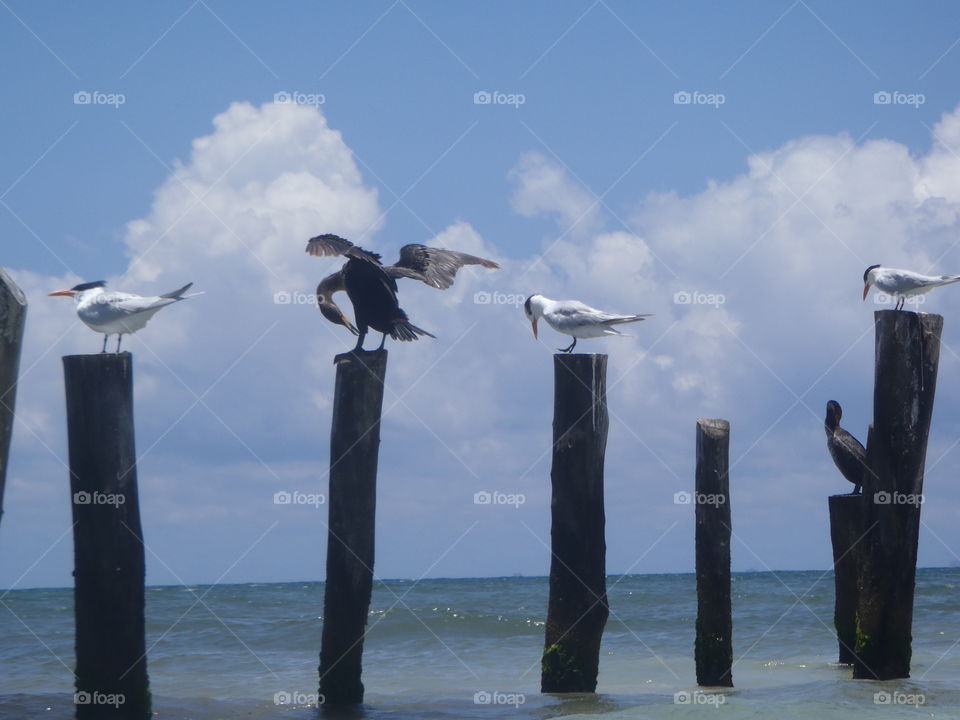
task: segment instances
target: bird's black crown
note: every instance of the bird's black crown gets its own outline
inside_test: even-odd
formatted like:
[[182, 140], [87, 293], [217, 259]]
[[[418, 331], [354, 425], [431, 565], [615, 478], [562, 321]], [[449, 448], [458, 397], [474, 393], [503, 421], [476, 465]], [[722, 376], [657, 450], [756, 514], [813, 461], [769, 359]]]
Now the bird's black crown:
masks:
[[97, 281], [79, 284], [70, 289], [77, 292], [84, 291], [100, 287], [106, 287], [106, 281], [102, 281]]
[[866, 285], [868, 273], [872, 270], [881, 267], [881, 265], [880, 264], [876, 264], [868, 267], [865, 271], [863, 276], [863, 280]]

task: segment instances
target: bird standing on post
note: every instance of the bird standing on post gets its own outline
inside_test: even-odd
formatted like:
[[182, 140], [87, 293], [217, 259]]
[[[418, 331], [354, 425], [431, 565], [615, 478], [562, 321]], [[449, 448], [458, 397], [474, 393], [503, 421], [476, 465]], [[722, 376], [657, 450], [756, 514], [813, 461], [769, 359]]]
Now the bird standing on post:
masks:
[[934, 288], [960, 281], [960, 275], [950, 275], [930, 276], [903, 269], [887, 268], [877, 265], [872, 265], [865, 270], [863, 278], [864, 282], [863, 300], [865, 300], [871, 286], [875, 286], [886, 294], [897, 298], [896, 310], [902, 309], [907, 298], [923, 294]]
[[624, 336], [612, 326], [616, 325], [641, 321], [653, 315], [649, 314], [621, 315], [608, 313], [594, 308], [575, 300], [555, 301], [535, 293], [527, 298], [524, 305], [524, 311], [532, 326], [534, 337], [538, 337], [538, 320], [542, 317], [554, 330], [574, 337], [573, 342], [567, 347], [558, 350], [567, 354], [573, 351], [578, 338], [593, 338], [611, 335]]
[[78, 316], [90, 329], [104, 334], [103, 352], [105, 353], [109, 335], [117, 333], [118, 339], [116, 352], [119, 353], [123, 334], [131, 334], [143, 328], [156, 312], [169, 305], [204, 293], [184, 294], [194, 283], [189, 283], [178, 290], [159, 296], [144, 296], [120, 292], [109, 292], [105, 290], [106, 281], [97, 281], [77, 285], [72, 288], [51, 292], [49, 296], [74, 297]]
[[866, 451], [862, 444], [853, 436], [839, 425], [843, 410], [837, 401], [829, 400], [826, 407], [825, 427], [828, 449], [835, 464], [845, 478], [855, 485], [851, 494], [861, 494], [864, 476], [868, 470], [866, 458]]
[[[410, 324], [405, 312], [398, 307], [396, 278], [417, 279], [437, 289], [445, 289], [452, 286], [457, 270], [466, 265], [478, 265], [496, 270], [500, 266], [492, 261], [465, 253], [411, 243], [401, 248], [399, 261], [393, 265], [385, 266], [381, 264], [379, 255], [365, 250], [336, 235], [326, 234], [310, 239], [305, 252], [315, 256], [345, 256], [349, 259], [341, 269], [322, 280], [317, 287], [317, 302], [322, 315], [331, 322], [342, 325], [359, 337], [355, 350], [362, 350], [363, 340], [369, 326], [384, 334], [380, 347], [382, 350], [387, 334], [399, 341], [418, 340], [418, 335], [435, 336]], [[332, 299], [332, 294], [345, 290], [354, 308], [356, 328]]]

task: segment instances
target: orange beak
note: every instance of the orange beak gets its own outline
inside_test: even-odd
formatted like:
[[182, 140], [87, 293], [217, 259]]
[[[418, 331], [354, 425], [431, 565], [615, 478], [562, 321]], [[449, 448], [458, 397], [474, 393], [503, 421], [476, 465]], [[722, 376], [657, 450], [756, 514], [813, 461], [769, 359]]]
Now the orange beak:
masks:
[[532, 328], [535, 339], [538, 339], [538, 324], [537, 326], [538, 320], [536, 319], [531, 320]]
[[866, 298], [870, 288], [870, 284], [866, 283], [864, 287], [863, 294], [863, 300], [865, 301]]
[[51, 297], [58, 296], [72, 297], [75, 295], [75, 291], [70, 289], [65, 289], [52, 292], [47, 295]]

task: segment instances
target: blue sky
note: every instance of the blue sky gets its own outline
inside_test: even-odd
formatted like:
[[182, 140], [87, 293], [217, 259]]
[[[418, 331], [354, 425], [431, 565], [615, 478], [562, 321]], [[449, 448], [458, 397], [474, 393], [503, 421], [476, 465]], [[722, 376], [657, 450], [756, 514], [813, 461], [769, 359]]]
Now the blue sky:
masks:
[[[137, 361], [137, 432], [149, 583], [322, 579], [326, 509], [274, 507], [276, 491], [325, 492], [333, 354], [350, 346], [311, 306], [274, 304], [275, 292], [307, 293], [337, 264], [301, 254], [309, 235], [335, 231], [390, 256], [406, 242], [428, 242], [489, 254], [505, 266], [499, 273], [466, 272], [443, 297], [424, 287], [401, 287], [403, 307], [440, 339], [392, 349], [381, 461], [377, 573], [383, 576], [544, 574], [548, 569], [551, 349], [567, 343], [545, 332], [536, 344], [517, 306], [475, 303], [478, 291], [575, 297], [610, 310], [657, 313], [627, 341], [596, 341], [583, 350], [611, 353], [611, 428], [607, 466], [609, 570], [663, 572], [692, 570], [692, 511], [672, 504], [673, 492], [692, 486], [694, 423], [699, 415], [730, 418], [736, 569], [827, 568], [826, 494], [848, 488], [828, 461], [820, 421], [826, 399], [841, 401], [849, 427], [862, 438], [871, 413], [873, 304], [859, 301], [862, 268], [873, 263], [957, 272], [960, 150], [957, 11], [953, 3], [742, 2], [735, 5], [542, 2], [463, 4], [412, 1], [376, 3], [4, 4], [0, 36], [7, 57], [0, 74], [8, 109], [1, 119], [0, 232], [5, 239], [2, 259], [31, 296], [28, 339], [0, 546], [0, 586], [67, 585], [71, 560], [60, 354], [98, 350], [100, 341], [77, 321], [67, 303], [43, 296], [67, 282], [102, 279], [129, 291], [166, 291], [191, 280], [208, 295], [168, 311], [128, 344]], [[948, 317], [928, 472], [921, 562], [948, 565], [960, 554], [957, 403], [960, 338], [949, 317], [955, 296], [945, 289], [922, 308]], [[475, 507], [478, 490], [524, 493], [520, 509]], [[677, 306], [676, 292], [722, 294], [720, 306]], [[482, 90], [523, 96], [520, 106], [473, 103]], [[74, 94], [122, 95], [123, 104], [74, 104]], [[283, 91], [314, 97], [315, 104], [274, 104]], [[683, 91], [714, 104], [676, 104]]]

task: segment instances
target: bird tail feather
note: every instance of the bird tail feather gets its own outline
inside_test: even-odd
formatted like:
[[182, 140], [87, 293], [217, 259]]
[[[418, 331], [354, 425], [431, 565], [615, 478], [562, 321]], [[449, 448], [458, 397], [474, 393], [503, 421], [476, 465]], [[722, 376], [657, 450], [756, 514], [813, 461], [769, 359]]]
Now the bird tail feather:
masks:
[[609, 320], [605, 323], [611, 325], [629, 323], [640, 321], [653, 316], [652, 314], [638, 314], [636, 315], [624, 316]]
[[185, 295], [183, 294], [193, 286], [193, 281], [175, 291], [161, 295], [160, 297], [166, 299], [181, 300], [203, 294], [202, 292], [194, 293], [190, 295]]
[[437, 337], [430, 333], [412, 324], [405, 318], [398, 318], [394, 322], [392, 331], [390, 337], [398, 341], [413, 341], [418, 339], [418, 336], [427, 336], [435, 339]]

